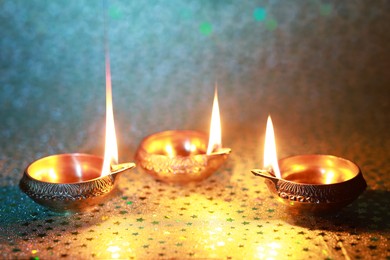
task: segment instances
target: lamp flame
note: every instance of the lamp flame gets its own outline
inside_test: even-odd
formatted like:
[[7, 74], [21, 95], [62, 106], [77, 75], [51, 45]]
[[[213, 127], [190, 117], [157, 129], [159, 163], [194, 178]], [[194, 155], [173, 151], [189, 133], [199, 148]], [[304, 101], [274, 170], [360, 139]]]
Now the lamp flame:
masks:
[[274, 130], [271, 118], [272, 117], [268, 116], [266, 130], [265, 138], [264, 153], [264, 169], [270, 170], [272, 169], [274, 174], [277, 178], [281, 178], [281, 174], [279, 168], [276, 149], [275, 138]]
[[216, 84], [215, 89], [214, 98], [212, 112], [210, 127], [209, 139], [207, 151], [207, 154], [210, 154], [215, 150], [222, 148], [221, 128], [221, 124], [219, 108], [218, 97], [217, 85]]
[[110, 66], [110, 61], [108, 52], [106, 52], [106, 122], [105, 143], [105, 147], [104, 160], [102, 169], [101, 176], [109, 175], [111, 171], [111, 164], [118, 164], [118, 151], [116, 135], [115, 130], [114, 116], [113, 112], [112, 95], [111, 77]]

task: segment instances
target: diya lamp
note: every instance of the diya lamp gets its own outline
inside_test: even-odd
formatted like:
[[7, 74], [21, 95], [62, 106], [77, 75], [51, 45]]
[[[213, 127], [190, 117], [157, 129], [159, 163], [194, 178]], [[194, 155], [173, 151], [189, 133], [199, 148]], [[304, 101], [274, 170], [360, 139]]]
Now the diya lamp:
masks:
[[256, 169], [252, 170], [253, 174], [264, 178], [269, 190], [278, 197], [278, 201], [287, 206], [290, 211], [296, 213], [307, 213], [316, 215], [332, 213], [336, 212], [353, 201], [365, 190], [367, 186], [360, 169], [355, 163], [343, 158], [330, 155], [319, 155], [315, 154], [305, 155], [299, 155], [285, 158], [278, 161], [277, 157], [274, 133], [271, 118], [268, 116], [264, 153], [264, 169]]
[[111, 194], [115, 187], [115, 183], [119, 174], [134, 167], [135, 163], [129, 163], [117, 164], [118, 158], [118, 153], [113, 112], [111, 80], [108, 54], [106, 54], [106, 122], [105, 153], [104, 158], [99, 156], [87, 154], [74, 153], [60, 154], [48, 156], [37, 160], [31, 163], [25, 170], [22, 178], [20, 182], [20, 188], [24, 192], [36, 202], [55, 211], [64, 212], [70, 211], [71, 212], [83, 211], [92, 206], [102, 202]]
[[218, 100], [217, 87], [215, 90], [209, 137], [205, 134], [201, 132], [189, 130], [172, 130], [155, 133], [143, 139], [138, 148], [136, 154], [136, 162], [148, 173], [155, 178], [162, 181], [172, 183], [180, 183], [182, 184], [195, 181], [200, 181], [208, 177], [220, 167], [227, 158], [232, 149], [222, 147], [221, 126]]

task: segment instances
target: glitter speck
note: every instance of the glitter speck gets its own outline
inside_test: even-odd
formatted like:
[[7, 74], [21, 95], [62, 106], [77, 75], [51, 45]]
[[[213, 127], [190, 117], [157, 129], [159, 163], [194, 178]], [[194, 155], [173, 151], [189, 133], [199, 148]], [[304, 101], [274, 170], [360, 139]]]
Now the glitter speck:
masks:
[[266, 21], [266, 28], [270, 31], [274, 31], [278, 26], [278, 24], [276, 20], [274, 19], [270, 19]]
[[333, 7], [331, 4], [322, 4], [320, 7], [320, 11], [321, 15], [326, 16], [330, 15], [332, 11]]
[[253, 14], [255, 20], [258, 21], [264, 21], [267, 15], [266, 10], [263, 8], [256, 8]]
[[210, 23], [204, 22], [206, 23], [202, 23], [199, 28], [200, 32], [204, 35], [209, 36], [212, 32], [212, 25]]

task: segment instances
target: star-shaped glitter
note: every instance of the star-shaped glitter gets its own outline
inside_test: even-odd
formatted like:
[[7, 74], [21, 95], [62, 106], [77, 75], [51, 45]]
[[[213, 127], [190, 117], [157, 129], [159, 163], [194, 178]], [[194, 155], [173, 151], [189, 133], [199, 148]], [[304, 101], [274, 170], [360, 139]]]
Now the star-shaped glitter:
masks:
[[243, 221], [245, 222], [242, 222], [243, 225], [247, 225], [251, 223], [249, 222]]
[[159, 221], [155, 221], [151, 222], [153, 225], [158, 225], [159, 223]]
[[192, 215], [191, 218], [198, 218], [198, 216], [196, 215]]
[[231, 222], [233, 222], [235, 220], [231, 218], [227, 218], [226, 221]]
[[135, 219], [138, 221], [136, 222], [143, 222], [144, 220], [142, 217], [140, 218]]

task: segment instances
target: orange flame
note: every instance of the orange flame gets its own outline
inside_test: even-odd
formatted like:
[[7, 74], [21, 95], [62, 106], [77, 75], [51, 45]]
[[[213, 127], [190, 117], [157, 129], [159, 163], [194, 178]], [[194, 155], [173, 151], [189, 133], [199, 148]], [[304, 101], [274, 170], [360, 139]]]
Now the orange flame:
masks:
[[219, 108], [218, 97], [217, 85], [216, 84], [215, 91], [213, 104], [212, 113], [210, 127], [209, 141], [207, 150], [207, 154], [211, 154], [214, 150], [221, 148], [222, 148], [221, 131], [221, 124]]
[[264, 153], [264, 169], [272, 169], [274, 174], [277, 178], [281, 178], [281, 174], [279, 168], [278, 162], [277, 155], [275, 140], [274, 130], [271, 118], [272, 117], [268, 116], [266, 130], [265, 138]]
[[101, 175], [102, 176], [110, 174], [111, 170], [111, 164], [118, 164], [118, 151], [116, 135], [115, 130], [114, 116], [113, 112], [112, 95], [111, 77], [110, 68], [110, 64], [109, 55], [107, 51], [106, 56], [106, 122], [105, 143], [105, 147], [104, 160]]

